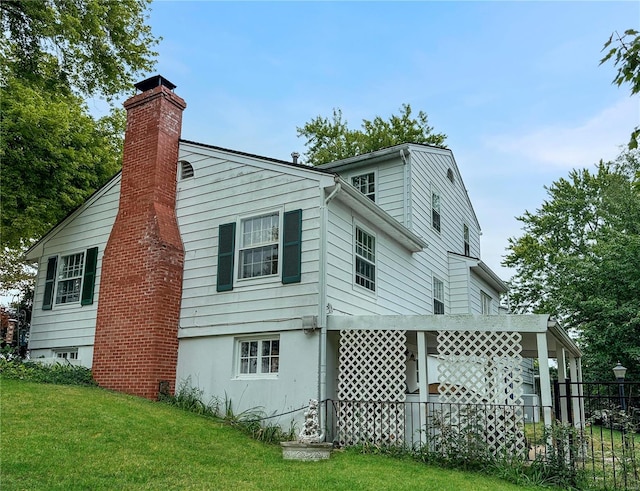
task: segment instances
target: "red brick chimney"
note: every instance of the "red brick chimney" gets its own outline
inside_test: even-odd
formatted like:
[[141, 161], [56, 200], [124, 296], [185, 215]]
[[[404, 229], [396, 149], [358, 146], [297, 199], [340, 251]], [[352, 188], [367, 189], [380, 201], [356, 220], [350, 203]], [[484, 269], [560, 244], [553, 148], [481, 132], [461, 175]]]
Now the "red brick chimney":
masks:
[[127, 113], [119, 210], [103, 256], [93, 359], [93, 375], [99, 386], [152, 399], [157, 399], [160, 385], [173, 394], [175, 388], [178, 342], [177, 337], [182, 287], [184, 252], [175, 212], [177, 163], [182, 116], [186, 103], [172, 91], [176, 86], [159, 75], [135, 85], [141, 92], [123, 103]]

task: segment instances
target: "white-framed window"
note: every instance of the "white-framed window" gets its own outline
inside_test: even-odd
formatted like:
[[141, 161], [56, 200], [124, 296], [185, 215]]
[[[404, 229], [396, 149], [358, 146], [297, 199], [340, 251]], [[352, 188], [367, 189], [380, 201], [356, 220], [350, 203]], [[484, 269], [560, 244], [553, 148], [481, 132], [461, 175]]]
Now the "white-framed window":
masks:
[[56, 306], [79, 305], [84, 306], [93, 304], [98, 255], [98, 247], [93, 247], [81, 252], [77, 252], [69, 254], [49, 257], [46, 263], [46, 272], [42, 302], [42, 310], [51, 310]]
[[279, 358], [280, 352], [279, 342], [279, 337], [271, 337], [269, 338], [255, 338], [251, 339], [247, 338], [238, 339], [238, 368], [237, 372], [240, 377], [262, 376], [266, 375], [270, 376], [275, 375], [279, 372]]
[[436, 231], [441, 232], [441, 200], [439, 192], [433, 191], [432, 194], [431, 205], [432, 203], [432, 226]]
[[485, 293], [486, 292], [481, 291], [481, 305], [482, 313], [483, 315], [487, 315], [491, 314], [492, 306], [492, 297]]
[[54, 351], [54, 354], [56, 358], [69, 360], [77, 360], [78, 358], [78, 350], [69, 349], [67, 350], [58, 350]]
[[465, 223], [463, 226], [463, 233], [464, 251], [464, 255], [466, 256], [470, 256], [470, 235], [469, 228]]
[[375, 175], [374, 171], [369, 173], [363, 174], [352, 177], [352, 185], [357, 189], [363, 194], [375, 202]]
[[439, 279], [433, 276], [433, 307], [434, 313], [439, 315], [445, 313], [444, 293], [444, 283]]
[[277, 211], [268, 214], [242, 219], [240, 223], [240, 242], [238, 268], [238, 278], [240, 279], [274, 275], [278, 274], [280, 215]]
[[360, 227], [356, 225], [355, 230], [355, 284], [372, 291], [376, 292], [376, 240], [375, 236], [367, 232]]
[[56, 290], [55, 304], [61, 304], [74, 303], [80, 300], [81, 289], [84, 265], [84, 252], [83, 252], [60, 257], [60, 263], [58, 267], [58, 274]]

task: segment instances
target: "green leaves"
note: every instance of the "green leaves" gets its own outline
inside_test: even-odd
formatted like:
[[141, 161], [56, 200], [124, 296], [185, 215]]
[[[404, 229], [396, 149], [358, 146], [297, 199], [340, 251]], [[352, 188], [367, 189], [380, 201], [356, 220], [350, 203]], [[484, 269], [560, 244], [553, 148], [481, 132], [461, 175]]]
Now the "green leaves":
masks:
[[[621, 37], [617, 31], [612, 34], [609, 39], [604, 45], [602, 51], [609, 49], [605, 56], [600, 60], [600, 64], [613, 60], [614, 66], [617, 66], [617, 73], [612, 82], [620, 87], [623, 83], [629, 83], [631, 86], [631, 94], [634, 95], [640, 92], [640, 33], [633, 29], [627, 29]], [[637, 149], [640, 138], [640, 127], [636, 127], [632, 133], [627, 147], [631, 150]], [[614, 41], [615, 45], [611, 47]]]
[[383, 148], [403, 143], [421, 143], [439, 146], [443, 146], [447, 135], [433, 133], [433, 128], [428, 125], [427, 114], [422, 111], [413, 119], [410, 104], [402, 104], [400, 115], [393, 115], [386, 121], [377, 115], [372, 121], [362, 120], [362, 130], [353, 130], [349, 129], [340, 109], [334, 109], [331, 118], [319, 116], [297, 129], [298, 136], [303, 136], [307, 138], [305, 145], [309, 148], [306, 154], [307, 161], [313, 165], [318, 165], [374, 151]]
[[140, 76], [153, 68], [156, 54], [152, 49], [157, 43], [145, 21], [150, 0], [36, 0], [1, 0], [0, 5], [0, 87], [2, 94], [0, 137], [0, 158], [2, 162], [2, 233], [0, 239], [0, 275], [5, 289], [28, 284], [18, 253], [79, 205], [119, 170], [124, 128], [124, 112], [119, 110], [98, 121], [91, 117], [82, 97], [99, 96], [110, 102], [125, 91], [129, 91]]
[[118, 117], [114, 115], [99, 124], [89, 115], [85, 105], [76, 95], [62, 91], [54, 93], [38, 90], [13, 77], [7, 80], [3, 100], [0, 149], [3, 162], [3, 204], [1, 245], [19, 249], [29, 239], [39, 237], [81, 203], [95, 190], [119, 170], [121, 155], [114, 132], [120, 131], [122, 123], [114, 124]]
[[129, 89], [139, 76], [153, 68], [157, 54], [152, 48], [159, 42], [152, 35], [150, 27], [145, 24], [145, 12], [151, 0], [126, 0], [110, 1], [88, 0], [43, 0], [37, 1], [3, 0], [0, 5], [2, 35], [4, 48], [1, 53], [3, 64], [17, 76], [46, 87], [52, 78], [68, 85], [79, 93], [90, 96], [101, 95], [109, 99]]
[[626, 152], [614, 163], [600, 163], [594, 173], [586, 169], [570, 171], [568, 179], [561, 178], [547, 188], [548, 198], [536, 213], [525, 212], [519, 219], [523, 224], [523, 236], [510, 239], [504, 265], [515, 268], [516, 273], [511, 283], [510, 301], [516, 312], [544, 312], [558, 315], [566, 327], [581, 333], [579, 340], [585, 354], [585, 373], [588, 378], [610, 378], [610, 369], [619, 359], [630, 368], [630, 376], [640, 378], [640, 250], [640, 190], [638, 186], [638, 152]]

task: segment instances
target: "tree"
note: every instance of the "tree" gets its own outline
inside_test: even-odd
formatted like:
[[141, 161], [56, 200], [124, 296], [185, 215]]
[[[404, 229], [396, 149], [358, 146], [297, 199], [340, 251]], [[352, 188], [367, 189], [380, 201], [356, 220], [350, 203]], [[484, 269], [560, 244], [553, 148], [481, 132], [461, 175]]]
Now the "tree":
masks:
[[347, 121], [342, 119], [342, 110], [334, 109], [331, 119], [319, 116], [297, 129], [298, 136], [304, 136], [307, 140], [305, 146], [309, 148], [305, 156], [308, 162], [313, 165], [318, 165], [374, 151], [383, 148], [403, 143], [421, 143], [439, 146], [443, 146], [446, 135], [433, 133], [433, 128], [428, 125], [427, 114], [422, 111], [414, 118], [409, 104], [403, 104], [399, 115], [393, 115], [386, 121], [377, 115], [372, 121], [364, 119], [362, 125], [362, 130], [352, 130], [348, 128]]
[[503, 264], [517, 270], [511, 282], [509, 298], [513, 310], [518, 313], [549, 313], [557, 315], [564, 325], [574, 329], [585, 355], [584, 360], [585, 377], [592, 379], [610, 379], [612, 368], [618, 360], [629, 368], [628, 379], [640, 381], [640, 194], [636, 177], [640, 165], [637, 152], [625, 152], [613, 163], [600, 163], [594, 173], [586, 169], [570, 171], [568, 179], [561, 178], [546, 189], [549, 197], [535, 213], [527, 212], [517, 219], [523, 223], [523, 236], [511, 238]]
[[152, 35], [150, 27], [145, 24], [145, 12], [151, 0], [92, 1], [82, 0], [3, 0], [0, 4], [0, 27], [2, 31], [2, 47], [0, 51], [2, 66], [18, 78], [26, 80], [43, 89], [62, 82], [80, 93], [88, 96], [102, 95], [108, 98], [117, 95], [130, 88], [135, 81], [134, 77], [153, 68], [157, 54], [152, 49], [158, 42]]
[[62, 87], [55, 92], [37, 90], [12, 76], [5, 84], [0, 130], [0, 156], [3, 162], [2, 245], [13, 248], [19, 248], [27, 244], [29, 239], [39, 237], [68, 213], [84, 201], [93, 191], [116, 173], [122, 164], [117, 136], [125, 124], [115, 115], [97, 123], [89, 114], [85, 103], [77, 96]]
[[[620, 36], [617, 31], [612, 34], [607, 42], [604, 44], [603, 51], [608, 49], [606, 54], [600, 61], [600, 65], [612, 59], [615, 65], [618, 69], [616, 76], [612, 82], [620, 87], [624, 83], [629, 83], [631, 86], [631, 94], [634, 95], [640, 92], [640, 32], [630, 29], [625, 31], [623, 36]], [[640, 127], [636, 127], [632, 133], [630, 141], [628, 145], [629, 149], [637, 149], [640, 138]], [[617, 44], [612, 46], [615, 40]]]
[[2, 163], [2, 209], [0, 243], [0, 290], [27, 289], [33, 273], [20, 262], [21, 253], [36, 239], [80, 204], [120, 169], [124, 118], [123, 109], [116, 109], [107, 117], [97, 120], [90, 115], [83, 97], [103, 97], [112, 103], [115, 97], [130, 89], [137, 77], [153, 68], [156, 54], [152, 49], [157, 43], [144, 19], [150, 0], [93, 1], [81, 0], [2, 0], [0, 5], [0, 89], [2, 93], [0, 117], [0, 159]]

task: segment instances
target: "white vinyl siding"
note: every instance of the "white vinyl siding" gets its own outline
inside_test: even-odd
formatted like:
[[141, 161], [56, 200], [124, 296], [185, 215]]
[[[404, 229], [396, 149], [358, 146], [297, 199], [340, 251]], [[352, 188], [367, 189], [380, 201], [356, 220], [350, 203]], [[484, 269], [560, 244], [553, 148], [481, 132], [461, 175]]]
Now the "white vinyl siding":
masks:
[[[320, 208], [322, 187], [334, 184], [332, 176], [249, 157], [182, 143], [180, 157], [193, 165], [196, 178], [179, 181], [176, 212], [185, 250], [181, 312], [181, 326], [183, 335], [189, 335], [188, 328], [209, 328], [214, 330], [221, 325], [227, 326], [240, 325], [248, 331], [272, 321], [284, 328], [299, 327], [300, 317], [318, 314], [318, 265], [320, 229]], [[278, 209], [280, 223], [285, 212], [302, 208], [302, 240], [301, 263], [302, 281], [293, 285], [282, 285], [280, 266], [276, 274], [239, 280], [237, 275], [232, 294], [216, 294], [216, 275], [218, 263], [218, 234], [220, 224], [237, 222], [236, 251], [243, 248], [241, 237], [242, 219], [269, 215]], [[235, 267], [238, 271], [240, 261], [236, 252]]]
[[[43, 254], [39, 261], [30, 334], [29, 347], [33, 356], [51, 356], [51, 348], [75, 346], [81, 354], [80, 360], [83, 365], [90, 366], [92, 361], [92, 347], [94, 340], [97, 311], [99, 296], [102, 256], [118, 210], [120, 185], [119, 175], [84, 205], [71, 215], [60, 229], [52, 232], [50, 237], [45, 237], [43, 245]], [[54, 310], [42, 310], [48, 257], [58, 256], [58, 271], [60, 271], [60, 258], [72, 252], [85, 251], [93, 247], [98, 247], [95, 281], [94, 299], [92, 304], [81, 306], [79, 300], [69, 305], [65, 303], [55, 304], [57, 292], [54, 297]]]
[[327, 301], [335, 315], [404, 314], [424, 314], [431, 311], [427, 298], [432, 288], [421, 276], [419, 264], [420, 254], [413, 254], [403, 248], [392, 238], [381, 232], [372, 224], [357, 217], [357, 221], [376, 237], [376, 290], [375, 295], [354, 283], [353, 271], [355, 267], [353, 247], [354, 231], [354, 218], [351, 211], [345, 205], [334, 199], [330, 204], [328, 222], [326, 275], [327, 273]]

